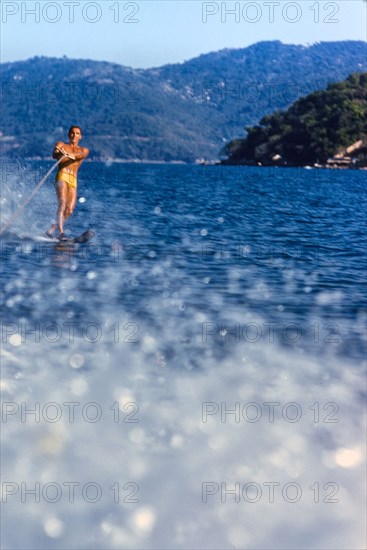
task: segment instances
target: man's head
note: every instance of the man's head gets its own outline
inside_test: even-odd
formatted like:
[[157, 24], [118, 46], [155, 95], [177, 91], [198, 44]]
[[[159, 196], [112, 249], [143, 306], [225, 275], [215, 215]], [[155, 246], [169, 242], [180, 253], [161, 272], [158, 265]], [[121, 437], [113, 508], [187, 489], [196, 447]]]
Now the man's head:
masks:
[[77, 142], [81, 139], [82, 135], [81, 127], [74, 125], [69, 128], [68, 135], [70, 142]]

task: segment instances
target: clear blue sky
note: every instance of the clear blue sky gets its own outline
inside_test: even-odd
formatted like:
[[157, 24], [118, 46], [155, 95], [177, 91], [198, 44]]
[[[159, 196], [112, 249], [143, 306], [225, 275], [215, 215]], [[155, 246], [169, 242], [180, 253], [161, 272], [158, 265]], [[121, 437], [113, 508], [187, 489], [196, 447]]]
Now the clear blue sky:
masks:
[[26, 1], [1, 1], [1, 62], [25, 59], [36, 55], [104, 60], [138, 68], [158, 66], [168, 63], [182, 62], [201, 54], [226, 48], [240, 48], [264, 40], [280, 40], [285, 43], [305, 44], [323, 41], [350, 40], [366, 40], [366, 20], [367, 4], [365, 0], [319, 1], [300, 0], [296, 1], [281, 0], [231, 1], [203, 2], [199, 0], [146, 0], [128, 1], [106, 0], [94, 2], [88, 0]]

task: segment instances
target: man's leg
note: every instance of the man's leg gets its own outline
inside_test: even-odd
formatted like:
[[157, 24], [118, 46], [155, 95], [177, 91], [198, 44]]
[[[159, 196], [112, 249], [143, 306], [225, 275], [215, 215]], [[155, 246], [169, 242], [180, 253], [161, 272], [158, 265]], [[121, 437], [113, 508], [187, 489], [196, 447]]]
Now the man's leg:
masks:
[[55, 186], [57, 194], [58, 202], [58, 208], [56, 217], [57, 223], [57, 227], [59, 231], [59, 234], [63, 234], [63, 227], [65, 216], [65, 211], [67, 203], [67, 196], [68, 188], [67, 183], [60, 179]]
[[59, 234], [63, 234], [63, 225], [65, 220], [68, 219], [73, 212], [75, 208], [77, 196], [77, 189], [73, 187], [68, 186], [68, 184], [62, 180], [59, 180], [55, 185], [57, 194], [58, 202], [57, 219], [57, 223], [52, 226], [46, 233], [51, 237], [53, 232], [57, 227], [59, 230]]
[[67, 190], [66, 206], [64, 212], [64, 220], [68, 219], [73, 212], [75, 208], [77, 196], [77, 189], [73, 187], [69, 186]]
[[56, 223], [51, 226], [46, 232], [46, 236], [52, 237], [54, 231], [58, 228], [61, 233], [60, 226], [63, 227], [63, 220], [64, 212], [66, 204], [67, 196], [67, 183], [61, 180], [55, 181], [55, 187], [58, 203], [58, 208], [56, 216]]

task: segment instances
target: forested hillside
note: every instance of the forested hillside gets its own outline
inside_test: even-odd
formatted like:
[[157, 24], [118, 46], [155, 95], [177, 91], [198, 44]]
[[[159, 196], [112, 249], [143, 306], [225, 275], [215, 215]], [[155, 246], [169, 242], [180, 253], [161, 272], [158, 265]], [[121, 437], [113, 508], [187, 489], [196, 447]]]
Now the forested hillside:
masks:
[[225, 148], [225, 152], [229, 157], [229, 163], [253, 162], [264, 164], [272, 164], [274, 160], [283, 164], [298, 165], [324, 163], [340, 149], [344, 148], [359, 140], [367, 140], [367, 73], [357, 73], [352, 75], [345, 81], [329, 85], [326, 91], [318, 91], [298, 100], [285, 112], [278, 111], [262, 119], [259, 125], [247, 128], [247, 139], [232, 140]]
[[244, 49], [228, 49], [200, 56], [184, 63], [142, 70], [105, 62], [39, 57], [25, 61], [1, 64], [2, 117], [1, 128], [2, 154], [8, 157], [28, 157], [49, 158], [53, 142], [66, 138], [67, 128], [72, 124], [79, 124], [84, 132], [83, 142], [91, 151], [90, 159], [148, 160], [193, 162], [199, 158], [217, 159], [224, 144], [234, 137], [243, 135], [243, 128], [280, 109], [285, 109], [300, 97], [316, 90], [324, 89], [328, 83], [346, 78], [352, 72], [366, 70], [366, 42], [341, 42], [319, 43], [308, 47], [283, 44], [276, 41], [258, 43]]

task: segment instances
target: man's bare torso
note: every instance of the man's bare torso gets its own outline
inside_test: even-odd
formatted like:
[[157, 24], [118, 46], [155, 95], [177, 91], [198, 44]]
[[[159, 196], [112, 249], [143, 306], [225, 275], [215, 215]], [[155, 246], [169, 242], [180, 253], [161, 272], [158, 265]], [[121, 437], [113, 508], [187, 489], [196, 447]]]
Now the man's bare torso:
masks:
[[[64, 158], [59, 164], [59, 171], [63, 170], [74, 175], [76, 178], [79, 167], [85, 158], [81, 158], [80, 160], [75, 160], [68, 158]], [[85, 154], [85, 149], [81, 147], [68, 144], [62, 142], [58, 142], [54, 148], [62, 148], [66, 152], [72, 155], [77, 155], [77, 156]]]

